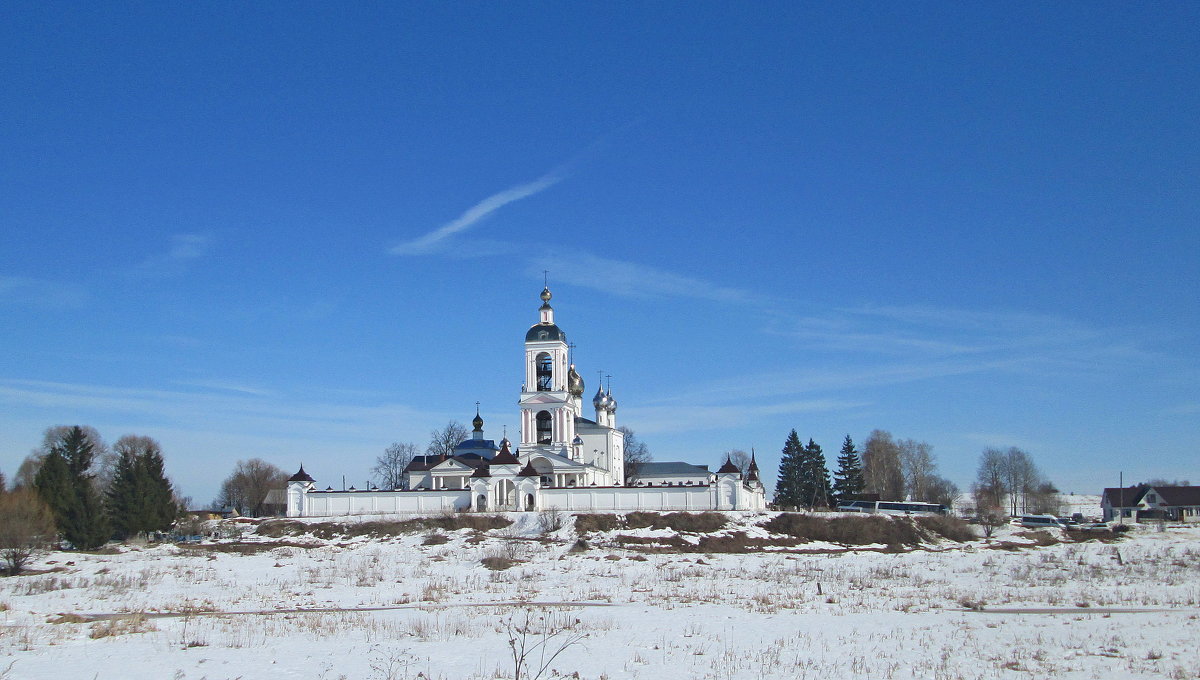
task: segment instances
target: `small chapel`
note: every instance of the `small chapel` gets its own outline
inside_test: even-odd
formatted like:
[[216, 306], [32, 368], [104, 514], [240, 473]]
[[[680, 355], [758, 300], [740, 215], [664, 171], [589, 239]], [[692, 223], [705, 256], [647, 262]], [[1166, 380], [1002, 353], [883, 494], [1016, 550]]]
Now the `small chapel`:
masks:
[[505, 436], [499, 443], [485, 438], [483, 418], [476, 411], [471, 436], [457, 445], [449, 455], [415, 457], [405, 469], [400, 489], [318, 489], [315, 481], [302, 467], [287, 483], [287, 513], [289, 517], [452, 511], [528, 511], [552, 508], [567, 511], [680, 510], [765, 510], [765, 492], [753, 458], [745, 474], [729, 461], [714, 473], [706, 467], [683, 462], [641, 462], [625, 479], [624, 434], [617, 426], [617, 402], [609, 388], [599, 385], [591, 401], [595, 418], [585, 418], [583, 400], [585, 384], [571, 360], [566, 334], [556, 323], [549, 287], [542, 289], [538, 321], [526, 332], [524, 344], [524, 378], [519, 397], [520, 444], [515, 447]]

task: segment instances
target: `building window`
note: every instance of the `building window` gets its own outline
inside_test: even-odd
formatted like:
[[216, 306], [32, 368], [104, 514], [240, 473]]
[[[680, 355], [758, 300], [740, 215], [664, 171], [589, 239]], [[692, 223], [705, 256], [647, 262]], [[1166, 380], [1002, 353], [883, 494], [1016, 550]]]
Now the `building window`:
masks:
[[553, 360], [549, 353], [540, 353], [536, 359], [536, 391], [553, 391]]
[[550, 444], [552, 441], [552, 415], [547, 411], [540, 411], [536, 416], [536, 424], [537, 442], [540, 444]]

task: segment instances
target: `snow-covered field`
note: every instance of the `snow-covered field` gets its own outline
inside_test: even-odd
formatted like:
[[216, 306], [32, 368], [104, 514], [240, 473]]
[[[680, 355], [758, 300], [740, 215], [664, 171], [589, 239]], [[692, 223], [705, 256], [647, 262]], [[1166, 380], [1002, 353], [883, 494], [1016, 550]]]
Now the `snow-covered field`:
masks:
[[[684, 679], [688, 678], [1200, 678], [1200, 528], [1140, 527], [1114, 542], [1095, 541], [1037, 546], [1024, 530], [1005, 527], [989, 542], [938, 542], [900, 550], [874, 546], [852, 550], [830, 543], [767, 547], [752, 553], [653, 552], [657, 540], [673, 537], [672, 530], [647, 528], [591, 533], [580, 547], [572, 522], [547, 533], [538, 514], [519, 513], [510, 528], [488, 530], [426, 531], [390, 537], [262, 536], [251, 523], [236, 524], [224, 541], [197, 546], [126, 547], [108, 554], [53, 553], [32, 566], [47, 573], [0, 579], [0, 678], [303, 678], [308, 679], [513, 678], [511, 642], [529, 648], [549, 634], [544, 646], [525, 655], [531, 678], [554, 652], [541, 677]], [[738, 515], [720, 534], [741, 531], [751, 538], [769, 535], [759, 525], [769, 514]]]

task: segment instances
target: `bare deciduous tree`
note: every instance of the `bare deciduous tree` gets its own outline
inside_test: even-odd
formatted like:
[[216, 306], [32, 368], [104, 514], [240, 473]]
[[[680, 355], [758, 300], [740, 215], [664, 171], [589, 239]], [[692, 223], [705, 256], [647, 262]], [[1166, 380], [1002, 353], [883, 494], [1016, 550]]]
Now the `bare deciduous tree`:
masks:
[[[1008, 523], [1008, 518], [1001, 509], [1000, 505], [993, 505], [987, 506], [981, 505], [977, 505], [976, 510], [976, 518], [983, 529], [985, 538], [990, 538], [996, 529]], [[990, 490], [982, 490], [977, 483], [972, 489], [975, 499], [986, 497], [991, 493]]]
[[889, 431], [877, 430], [871, 432], [865, 442], [862, 457], [866, 493], [877, 494], [884, 500], [902, 500], [904, 496], [904, 479], [900, 456], [900, 450]]
[[32, 488], [38, 472], [42, 464], [44, 456], [36, 451], [29, 454], [18, 467], [12, 482], [13, 489], [28, 488]]
[[40, 551], [51, 547], [56, 538], [53, 514], [34, 489], [30, 487], [0, 494], [0, 559], [4, 560], [6, 572], [11, 576], [18, 575], [29, 561]]
[[977, 473], [976, 481], [972, 488], [978, 514], [982, 517], [987, 513], [1000, 513], [1004, 507], [1007, 493], [1006, 478], [1004, 473], [1005, 465], [1005, 453], [999, 449], [993, 448], [987, 448], [982, 452]]
[[219, 508], [233, 508], [240, 514], [250, 516], [258, 516], [262, 514], [266, 496], [271, 489], [285, 488], [288, 475], [276, 466], [261, 459], [255, 458], [238, 462], [233, 473], [223, 482], [220, 493], [214, 504]]
[[724, 457], [726, 457], [744, 474], [746, 474], [750, 461], [750, 454], [740, 449], [733, 449], [726, 452]]
[[456, 421], [450, 421], [445, 427], [431, 432], [431, 438], [426, 450], [426, 456], [451, 456], [454, 448], [468, 438], [470, 431], [466, 426]]
[[975, 482], [972, 488], [980, 516], [986, 512], [1006, 512], [1012, 515], [1026, 512], [1058, 514], [1059, 506], [1058, 492], [1051, 483], [1044, 479], [1028, 453], [1016, 447], [1006, 449], [988, 448], [982, 452]]
[[556, 657], [568, 648], [581, 642], [588, 635], [579, 628], [579, 620], [563, 614], [543, 609], [535, 613], [530, 608], [524, 608], [522, 618], [512, 613], [503, 623], [513, 663], [513, 680], [537, 680], [545, 675]]
[[380, 487], [384, 489], [397, 489], [402, 487], [404, 470], [417, 454], [418, 449], [415, 444], [403, 442], [394, 442], [378, 457], [372, 471]]
[[911, 439], [905, 439], [897, 442], [897, 446], [900, 451], [900, 460], [906, 495], [914, 501], [931, 502], [930, 487], [936, 477], [937, 467], [932, 454], [932, 446], [923, 441], [919, 442]]
[[1033, 492], [1041, 481], [1040, 474], [1028, 453], [1016, 447], [1011, 447], [1004, 454], [1002, 470], [1009, 496], [1010, 514], [1015, 515], [1020, 511], [1026, 511], [1028, 504], [1028, 495]]
[[[89, 471], [93, 476], [94, 485], [97, 491], [103, 493], [111, 482], [113, 473], [118, 456], [109, 446], [94, 427], [86, 425], [78, 426], [93, 445], [93, 463]], [[31, 452], [30, 457], [37, 459], [29, 477], [30, 484], [44, 456], [69, 433], [75, 426], [58, 425], [49, 427], [44, 431], [42, 444]]]
[[1062, 511], [1062, 505], [1058, 489], [1050, 481], [1041, 481], [1026, 495], [1028, 511], [1034, 514], [1046, 514], [1059, 515]]
[[[31, 451], [18, 468], [12, 483], [14, 488], [31, 488], [44, 459], [51, 449], [56, 445], [71, 431], [74, 426], [58, 425], [49, 427], [44, 430], [42, 443]], [[88, 472], [94, 476], [95, 487], [99, 491], [103, 491], [111, 480], [112, 472], [117, 457], [111, 450], [94, 427], [84, 425], [79, 427], [93, 445], [93, 464]]]
[[636, 436], [633, 430], [625, 426], [621, 426], [617, 429], [624, 434], [624, 454], [623, 479], [626, 483], [637, 474], [643, 464], [652, 461], [652, 456], [647, 445]]
[[925, 498], [916, 499], [933, 503], [938, 503], [949, 507], [953, 506], [960, 493], [959, 487], [953, 482], [943, 477], [934, 475], [930, 478]]

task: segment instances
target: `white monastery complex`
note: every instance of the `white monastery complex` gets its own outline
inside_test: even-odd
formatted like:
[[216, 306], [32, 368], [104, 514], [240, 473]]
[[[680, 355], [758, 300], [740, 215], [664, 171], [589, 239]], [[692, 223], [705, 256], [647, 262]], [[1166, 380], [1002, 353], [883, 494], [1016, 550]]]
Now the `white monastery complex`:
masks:
[[555, 508], [566, 511], [687, 510], [764, 510], [766, 496], [753, 458], [745, 475], [729, 461], [713, 474], [706, 467], [679, 462], [642, 463], [625, 479], [624, 435], [616, 425], [617, 401], [600, 385], [592, 399], [595, 420], [584, 417], [584, 382], [570, 361], [566, 335], [555, 323], [549, 288], [541, 292], [540, 320], [527, 331], [524, 344], [524, 380], [518, 402], [520, 409], [520, 446], [514, 450], [506, 437], [499, 444], [484, 438], [482, 417], [475, 415], [472, 436], [456, 446], [450, 456], [417, 456], [404, 470], [404, 482], [399, 489], [319, 490], [313, 478], [302, 468], [287, 481], [287, 516], [292, 517], [317, 517], [361, 514], [420, 513], [447, 511], [528, 511]]

